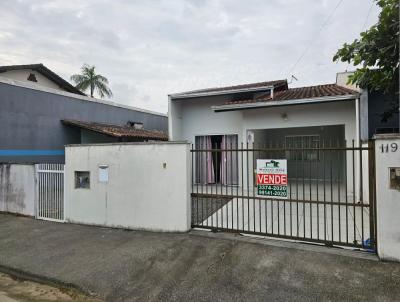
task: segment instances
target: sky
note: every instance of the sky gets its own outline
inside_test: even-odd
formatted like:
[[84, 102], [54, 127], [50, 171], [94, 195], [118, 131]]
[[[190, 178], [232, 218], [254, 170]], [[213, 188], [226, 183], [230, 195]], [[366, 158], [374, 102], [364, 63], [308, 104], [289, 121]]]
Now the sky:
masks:
[[298, 80], [293, 80], [289, 87], [334, 83], [337, 72], [355, 69], [346, 63], [332, 62], [332, 58], [338, 48], [345, 42], [350, 42], [359, 37], [359, 33], [377, 22], [379, 10], [372, 0], [128, 0], [31, 1], [1, 0], [0, 21], [0, 65], [42, 63], [67, 80], [85, 63], [96, 66], [97, 72], [107, 77], [114, 95], [111, 101], [146, 109], [166, 113], [168, 108], [168, 94], [190, 90], [290, 78], [293, 74]]

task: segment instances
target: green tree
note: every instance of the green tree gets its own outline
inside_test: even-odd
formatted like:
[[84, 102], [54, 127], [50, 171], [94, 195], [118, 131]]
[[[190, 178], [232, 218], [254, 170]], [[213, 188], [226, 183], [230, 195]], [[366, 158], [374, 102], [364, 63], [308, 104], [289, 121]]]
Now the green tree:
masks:
[[71, 76], [71, 80], [76, 84], [76, 88], [84, 92], [88, 89], [90, 89], [90, 96], [93, 97], [95, 90], [99, 94], [102, 99], [105, 96], [110, 97], [112, 96], [112, 92], [108, 85], [108, 79], [100, 74], [96, 74], [95, 70], [95, 66], [91, 66], [85, 63], [81, 68], [81, 74], [75, 74]]
[[[345, 43], [337, 52], [333, 57], [333, 61], [339, 61], [351, 63], [355, 66], [359, 66], [354, 73], [349, 78], [349, 83], [356, 84], [362, 88], [366, 88], [370, 90], [378, 90], [388, 94], [394, 94], [397, 98], [399, 94], [399, 0], [375, 0], [377, 4], [381, 9], [378, 22], [370, 28], [360, 34], [360, 38], [355, 40], [350, 44]], [[394, 101], [389, 116], [398, 109], [398, 102]]]

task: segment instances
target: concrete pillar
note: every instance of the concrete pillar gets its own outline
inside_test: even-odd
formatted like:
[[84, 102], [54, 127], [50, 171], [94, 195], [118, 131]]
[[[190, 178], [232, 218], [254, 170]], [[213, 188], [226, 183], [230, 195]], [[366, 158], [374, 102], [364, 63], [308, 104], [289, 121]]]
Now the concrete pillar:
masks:
[[377, 238], [378, 256], [383, 260], [400, 261], [400, 134], [390, 135], [385, 135], [379, 135], [375, 137], [376, 176], [376, 196], [377, 218]]

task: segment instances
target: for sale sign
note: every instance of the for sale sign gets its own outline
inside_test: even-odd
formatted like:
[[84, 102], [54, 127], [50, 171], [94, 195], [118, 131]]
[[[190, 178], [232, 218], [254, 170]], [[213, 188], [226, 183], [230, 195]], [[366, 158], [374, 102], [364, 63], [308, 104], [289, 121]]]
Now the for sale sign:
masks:
[[288, 183], [287, 172], [287, 159], [257, 159], [257, 191], [258, 195], [280, 198], [287, 198], [287, 187]]

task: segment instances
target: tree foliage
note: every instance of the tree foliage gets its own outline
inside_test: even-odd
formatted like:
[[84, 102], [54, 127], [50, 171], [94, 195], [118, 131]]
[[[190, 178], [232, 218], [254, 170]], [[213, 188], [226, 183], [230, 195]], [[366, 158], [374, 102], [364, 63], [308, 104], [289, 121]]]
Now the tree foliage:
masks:
[[351, 63], [355, 66], [360, 66], [349, 78], [349, 83], [356, 84], [362, 88], [367, 88], [371, 90], [377, 90], [392, 94], [398, 95], [399, 91], [399, 0], [375, 0], [377, 4], [381, 9], [378, 22], [370, 28], [360, 34], [360, 38], [355, 40], [350, 44], [345, 43], [337, 52], [332, 60]]
[[112, 92], [108, 85], [109, 83], [107, 78], [99, 74], [96, 74], [95, 70], [95, 66], [91, 66], [85, 63], [81, 68], [81, 74], [75, 74], [71, 76], [71, 80], [76, 84], [76, 88], [84, 92], [88, 89], [90, 89], [90, 96], [93, 97], [95, 90], [99, 94], [102, 99], [105, 96], [110, 97], [112, 96]]

